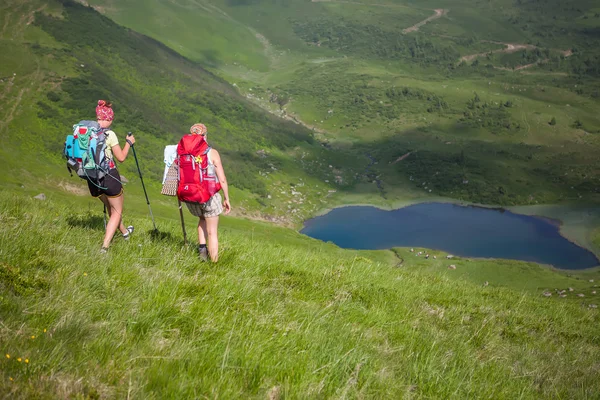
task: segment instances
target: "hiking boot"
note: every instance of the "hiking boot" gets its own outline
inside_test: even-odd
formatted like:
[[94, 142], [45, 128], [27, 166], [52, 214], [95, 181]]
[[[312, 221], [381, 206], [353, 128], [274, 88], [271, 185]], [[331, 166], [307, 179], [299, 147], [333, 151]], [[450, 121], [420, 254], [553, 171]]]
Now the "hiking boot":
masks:
[[128, 226], [127, 229], [128, 232], [122, 235], [124, 240], [129, 240], [130, 236], [133, 232], [134, 231], [134, 227], [132, 226]]
[[208, 261], [208, 251], [206, 247], [198, 247], [199, 259], [202, 261]]

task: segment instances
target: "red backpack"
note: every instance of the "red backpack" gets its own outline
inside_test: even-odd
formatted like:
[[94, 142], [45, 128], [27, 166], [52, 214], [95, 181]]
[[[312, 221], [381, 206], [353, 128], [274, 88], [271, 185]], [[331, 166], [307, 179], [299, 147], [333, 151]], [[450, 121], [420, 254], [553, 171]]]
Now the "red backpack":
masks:
[[215, 194], [221, 189], [214, 167], [208, 160], [208, 153], [211, 149], [203, 136], [199, 135], [186, 134], [180, 141], [177, 148], [177, 163], [179, 167], [179, 179], [177, 193], [179, 200], [187, 202], [205, 203]]

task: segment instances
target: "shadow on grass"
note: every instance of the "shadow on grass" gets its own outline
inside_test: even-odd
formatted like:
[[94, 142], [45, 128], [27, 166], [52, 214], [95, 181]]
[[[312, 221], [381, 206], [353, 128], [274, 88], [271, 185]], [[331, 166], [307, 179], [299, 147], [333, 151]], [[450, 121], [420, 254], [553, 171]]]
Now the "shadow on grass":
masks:
[[152, 241], [166, 243], [176, 245], [183, 245], [183, 238], [174, 236], [169, 232], [165, 232], [158, 230], [152, 229], [147, 231], [147, 235], [151, 238]]
[[100, 230], [104, 230], [104, 221], [103, 216], [93, 215], [89, 214], [87, 215], [74, 215], [67, 217], [67, 224], [73, 227], [92, 229]]

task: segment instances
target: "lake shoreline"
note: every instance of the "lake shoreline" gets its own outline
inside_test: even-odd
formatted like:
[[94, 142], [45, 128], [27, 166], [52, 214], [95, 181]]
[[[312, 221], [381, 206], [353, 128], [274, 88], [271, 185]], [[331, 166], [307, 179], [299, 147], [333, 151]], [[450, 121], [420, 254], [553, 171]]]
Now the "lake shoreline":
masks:
[[[540, 218], [556, 226], [560, 234], [563, 238], [576, 245], [591, 252], [600, 260], [600, 248], [596, 247], [590, 240], [591, 232], [600, 226], [600, 205], [574, 205], [562, 204], [510, 206], [506, 207], [495, 205], [481, 204], [441, 197], [424, 197], [391, 202], [389, 206], [364, 203], [359, 202], [339, 205], [334, 207], [325, 208], [316, 213], [310, 218], [303, 221], [301, 230], [307, 222], [313, 219], [327, 214], [335, 209], [358, 206], [375, 208], [387, 211], [396, 210], [419, 204], [436, 203], [452, 204], [467, 207], [474, 207], [498, 211], [505, 210], [517, 214]], [[599, 267], [599, 266], [587, 268], [587, 270]], [[561, 271], [566, 270], [553, 267]]]

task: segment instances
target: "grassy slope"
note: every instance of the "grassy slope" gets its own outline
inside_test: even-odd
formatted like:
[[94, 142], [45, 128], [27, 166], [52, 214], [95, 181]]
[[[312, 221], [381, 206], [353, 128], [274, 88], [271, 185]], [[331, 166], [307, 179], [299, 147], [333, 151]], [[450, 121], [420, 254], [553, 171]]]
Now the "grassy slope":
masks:
[[[595, 302], [588, 279], [599, 279], [597, 270], [568, 277], [526, 263], [456, 260], [458, 268], [452, 275], [442, 259], [435, 263], [413, 262], [407, 249], [396, 249], [398, 256], [405, 259], [400, 269], [392, 252], [350, 252], [303, 237], [290, 230], [233, 218], [223, 218], [221, 239], [223, 254], [218, 266], [198, 263], [192, 248], [182, 247], [173, 199], [157, 198], [153, 176], [161, 171], [147, 149], [171, 138], [149, 128], [140, 137], [149, 142], [139, 150], [161, 236], [152, 236], [144, 197], [131, 165], [123, 170], [132, 182], [127, 186], [126, 221], [136, 226], [136, 236], [128, 243], [117, 241], [106, 258], [98, 259], [96, 249], [103, 232], [99, 203], [87, 196], [80, 180], [61, 177], [56, 146], [47, 147], [32, 138], [31, 131], [61, 137], [57, 124], [73, 118], [79, 109], [67, 107], [72, 79], [94, 77], [84, 71], [96, 62], [110, 74], [117, 66], [123, 75], [113, 75], [108, 93], [129, 101], [121, 106], [135, 107], [146, 119], [159, 112], [159, 127], [178, 127], [187, 117], [176, 118], [158, 102], [162, 95], [174, 100], [157, 79], [149, 89], [127, 59], [97, 60], [84, 45], [73, 51], [68, 38], [57, 40], [33, 23], [32, 11], [45, 6], [34, 1], [5, 4], [0, 15], [5, 23], [0, 46], [15, 56], [2, 61], [2, 161], [0, 203], [0, 346], [7, 357], [2, 358], [0, 392], [10, 398], [107, 398], [254, 397], [264, 397], [267, 391], [275, 398], [338, 397], [537, 397], [541, 396], [588, 397], [599, 391], [595, 371], [598, 354], [597, 311], [587, 306]], [[300, 172], [306, 163], [312, 172], [318, 162], [326, 172], [330, 153], [305, 147], [289, 150], [271, 145], [271, 157], [279, 156], [279, 168], [266, 178], [279, 182], [278, 199], [286, 210], [287, 200], [302, 208], [289, 189], [290, 175], [307, 183], [293, 187], [298, 191], [313, 190], [313, 202], [328, 185]], [[254, 112], [219, 82], [208, 78], [194, 66], [143, 40], [136, 46], [157, 51], [172, 81], [184, 86], [203, 79], [235, 103]], [[587, 298], [539, 298], [540, 292], [571, 286]], [[55, 108], [58, 116], [39, 118], [40, 102]], [[524, 272], [519, 282], [510, 281], [511, 274], [498, 274], [498, 267]], [[59, 17], [62, 7], [50, 3], [42, 11]], [[234, 199], [253, 199], [252, 192], [234, 189]], [[33, 168], [29, 157], [35, 149], [44, 161]], [[120, 122], [123, 130], [143, 123], [133, 118]], [[42, 191], [49, 199], [41, 203], [31, 198]], [[100, 36], [123, 32], [102, 19], [113, 31]], [[188, 218], [188, 231], [193, 239], [194, 222]], [[233, 125], [241, 123], [219, 108]], [[52, 18], [43, 27], [62, 26]], [[55, 102], [46, 94], [51, 91], [60, 96]], [[205, 115], [201, 105], [192, 111]], [[291, 153], [303, 162], [288, 160]], [[133, 108], [122, 116], [135, 115]], [[491, 284], [482, 289], [483, 279]]]
[[[237, 213], [280, 219], [283, 223], [302, 219], [312, 208], [304, 207], [301, 213], [291, 215], [288, 205], [293, 198], [289, 191], [290, 183], [306, 182], [305, 196], [318, 199], [317, 191], [311, 183], [321, 178], [312, 171], [304, 171], [295, 158], [297, 152], [320, 155], [322, 151], [305, 128], [264, 113], [261, 109], [242, 98], [231, 86], [196, 64], [154, 41], [117, 25], [92, 10], [70, 4], [63, 11], [59, 3], [13, 2], [2, 6], [2, 17], [5, 22], [0, 42], [3, 58], [0, 68], [0, 100], [2, 104], [2, 119], [1, 132], [11, 144], [1, 150], [8, 167], [1, 171], [3, 181], [19, 186], [22, 180], [38, 180], [40, 175], [56, 174], [60, 185], [67, 186], [68, 180], [60, 155], [66, 127], [81, 119], [92, 117], [96, 98], [109, 98], [114, 102], [117, 115], [114, 128], [121, 138], [126, 131], [134, 131], [139, 139], [138, 152], [146, 180], [152, 192], [156, 193], [162, 173], [162, 149], [165, 144], [175, 143], [191, 124], [200, 120], [209, 126], [211, 144], [220, 150], [227, 165], [228, 178], [234, 187]], [[20, 151], [29, 152], [34, 150], [44, 159], [33, 171], [28, 162], [23, 163]], [[135, 183], [136, 168], [132, 161], [121, 166], [121, 172]], [[46, 141], [38, 141], [29, 132], [44, 132]], [[274, 169], [279, 171], [276, 183], [266, 178]], [[268, 157], [262, 158], [255, 153], [265, 149]], [[19, 176], [21, 168], [31, 170]], [[96, 27], [93, 31], [88, 28], [90, 23]], [[41, 11], [36, 19], [34, 11]]]
[[[189, 15], [226, 17], [231, 25], [244, 26], [264, 45], [263, 54], [270, 59], [267, 72], [242, 62], [254, 50], [240, 42], [236, 52], [241, 55], [237, 64], [223, 63], [212, 70], [238, 85], [241, 91], [264, 108], [302, 120], [338, 151], [349, 151], [351, 156], [315, 160], [314, 167], [330, 164], [338, 170], [349, 171], [342, 185], [334, 184], [332, 177], [322, 176], [337, 193], [329, 197], [329, 204], [362, 203], [393, 204], [418, 197], [437, 196], [488, 204], [508, 205], [597, 202], [599, 177], [596, 153], [600, 144], [597, 95], [598, 76], [574, 73], [573, 65], [596, 56], [597, 43], [589, 31], [597, 21], [582, 18], [594, 4], [581, 0], [576, 7], [553, 1], [541, 8], [536, 2], [497, 1], [476, 3], [439, 0], [424, 2], [381, 2], [361, 5], [331, 2], [197, 1], [186, 10]], [[488, 41], [533, 44], [552, 52], [552, 61], [532, 69], [514, 72], [485, 67], [495, 59], [479, 57], [480, 66], [458, 65], [459, 57], [504, 47]], [[174, 38], [174, 34], [123, 11], [117, 3], [106, 0], [94, 0], [101, 10], [127, 26], [147, 29], [151, 36], [188, 50], [195, 43]], [[420, 31], [403, 35], [401, 30], [433, 14], [433, 8], [449, 9], [448, 14], [421, 27]], [[390, 87], [420, 92], [419, 97], [391, 98], [385, 94]], [[379, 163], [365, 174], [365, 146]], [[554, 56], [561, 50], [578, 47], [579, 51], [567, 59]], [[441, 111], [431, 111], [437, 100], [427, 100], [433, 95], [448, 105]], [[399, 164], [389, 164], [409, 151], [418, 151], [418, 156], [409, 157]], [[384, 194], [371, 184], [375, 175], [384, 182]], [[471, 110], [467, 105], [476, 92], [481, 100]], [[230, 30], [226, 23], [211, 35], [218, 37]], [[411, 58], [401, 46], [412, 46], [418, 54]], [[272, 99], [288, 99], [282, 110]], [[507, 61], [497, 55], [499, 68]], [[464, 162], [457, 161], [461, 153], [467, 154]], [[193, 25], [177, 27], [192, 32]], [[429, 182], [425, 191], [417, 182]], [[554, 116], [557, 125], [548, 124]], [[578, 120], [583, 127], [574, 128]], [[518, 57], [520, 52], [505, 57]]]
[[[150, 236], [151, 223], [147, 218], [127, 217], [138, 228], [130, 242], [117, 241], [107, 256], [98, 258], [96, 245], [102, 234], [101, 214], [72, 207], [76, 199], [51, 198], [43, 202], [4, 190], [0, 195], [1, 309], [0, 346], [2, 350], [0, 392], [12, 398], [115, 398], [172, 398], [193, 397], [264, 398], [268, 391], [276, 398], [339, 397], [410, 398], [593, 397], [600, 389], [595, 375], [599, 353], [598, 311], [587, 306], [595, 300], [546, 298], [495, 286], [482, 287], [451, 275], [442, 261], [428, 272], [408, 258], [398, 269], [390, 253], [343, 251], [284, 229], [225, 218], [221, 236], [224, 252], [218, 265], [200, 264], [191, 248], [182, 248], [177, 220], [160, 219], [160, 236]], [[565, 277], [559, 284], [584, 289], [585, 283]], [[492, 262], [470, 261], [481, 268], [501, 266]], [[531, 269], [515, 261], [502, 267]], [[470, 262], [457, 259], [457, 274]], [[399, 255], [409, 257], [408, 251], [399, 249]]]

